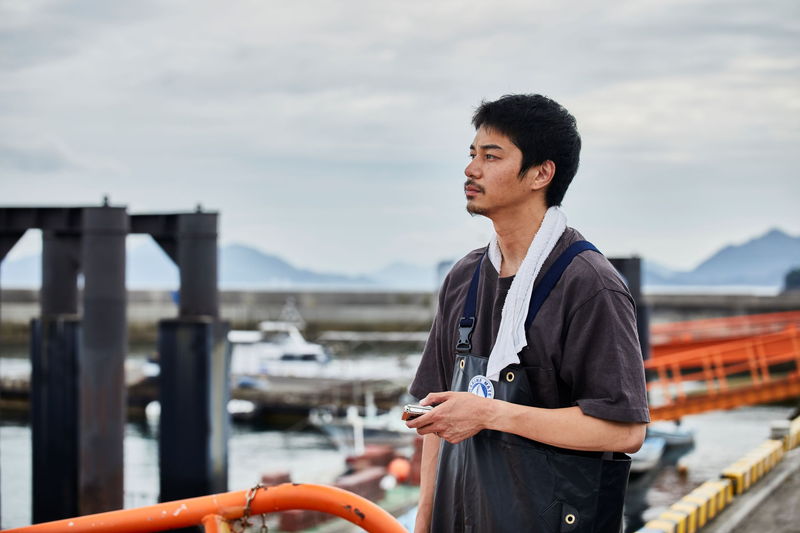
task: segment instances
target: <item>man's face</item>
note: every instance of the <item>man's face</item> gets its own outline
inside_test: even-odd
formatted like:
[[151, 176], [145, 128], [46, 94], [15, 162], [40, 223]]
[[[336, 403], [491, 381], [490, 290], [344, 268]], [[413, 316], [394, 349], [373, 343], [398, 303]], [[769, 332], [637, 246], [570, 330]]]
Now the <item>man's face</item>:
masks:
[[522, 162], [522, 151], [506, 136], [493, 130], [482, 127], [477, 131], [470, 149], [471, 162], [466, 167], [465, 174], [468, 178], [464, 186], [468, 212], [490, 217], [504, 210], [513, 210], [522, 206], [532, 199], [531, 175], [538, 167], [530, 168], [520, 180], [519, 174]]

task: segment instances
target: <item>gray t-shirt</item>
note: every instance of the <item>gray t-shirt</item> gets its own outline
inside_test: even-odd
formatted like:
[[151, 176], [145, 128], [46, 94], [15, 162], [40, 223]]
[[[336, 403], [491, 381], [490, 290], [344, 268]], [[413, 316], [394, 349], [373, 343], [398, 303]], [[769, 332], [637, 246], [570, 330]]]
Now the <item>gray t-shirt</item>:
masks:
[[[607, 259], [596, 252], [586, 251], [574, 258], [544, 303], [527, 332], [528, 345], [518, 354], [534, 394], [530, 404], [537, 407], [552, 408], [579, 406], [584, 414], [603, 419], [625, 422], [649, 422], [643, 364], [637, 333], [634, 303], [626, 286]], [[419, 368], [409, 390], [414, 397], [422, 398], [429, 393], [449, 390], [454, 367], [458, 325], [473, 272], [486, 248], [482, 248], [471, 252], [454, 265], [441, 286], [437, 311]], [[498, 332], [503, 304], [514, 277], [500, 278], [490, 261], [484, 259], [481, 270], [472, 353], [488, 357]], [[534, 283], [535, 288], [544, 274], [563, 251], [574, 242], [585, 239], [575, 230], [568, 227], [548, 257]]]

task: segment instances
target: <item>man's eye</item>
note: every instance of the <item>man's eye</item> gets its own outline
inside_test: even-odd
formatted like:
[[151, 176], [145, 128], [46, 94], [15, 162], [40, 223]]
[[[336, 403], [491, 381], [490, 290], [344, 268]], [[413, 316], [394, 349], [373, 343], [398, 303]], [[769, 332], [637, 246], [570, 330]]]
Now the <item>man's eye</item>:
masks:
[[474, 159], [476, 156], [476, 154], [470, 153], [468, 157], [470, 158], [468, 159]]
[[487, 154], [486, 153], [485, 158], [490, 160], [497, 159], [498, 159], [497, 156], [491, 154]]

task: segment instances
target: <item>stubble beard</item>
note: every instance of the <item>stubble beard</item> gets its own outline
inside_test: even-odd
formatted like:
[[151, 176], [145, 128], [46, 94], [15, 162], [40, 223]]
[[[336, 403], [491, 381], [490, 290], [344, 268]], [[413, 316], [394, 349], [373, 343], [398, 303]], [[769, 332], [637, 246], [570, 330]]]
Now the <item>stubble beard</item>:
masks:
[[488, 210], [484, 208], [477, 206], [468, 201], [466, 207], [466, 211], [472, 216], [487, 216]]
[[[474, 200], [470, 199], [467, 199], [467, 203], [465, 207], [468, 213], [473, 216], [487, 216], [488, 210], [484, 208], [474, 205]], [[483, 187], [476, 184], [473, 179], [469, 179], [465, 181], [464, 185], [465, 189], [467, 186], [477, 187], [481, 195], [484, 191]]]

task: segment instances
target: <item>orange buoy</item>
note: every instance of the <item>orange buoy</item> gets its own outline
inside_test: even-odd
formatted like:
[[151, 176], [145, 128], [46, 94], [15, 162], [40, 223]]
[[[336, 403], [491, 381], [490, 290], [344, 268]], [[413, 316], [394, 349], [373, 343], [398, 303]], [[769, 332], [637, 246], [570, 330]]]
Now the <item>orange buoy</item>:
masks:
[[409, 478], [411, 467], [410, 462], [407, 458], [398, 457], [391, 461], [388, 466], [388, 472], [397, 479], [398, 482], [402, 483], [406, 482]]

